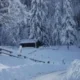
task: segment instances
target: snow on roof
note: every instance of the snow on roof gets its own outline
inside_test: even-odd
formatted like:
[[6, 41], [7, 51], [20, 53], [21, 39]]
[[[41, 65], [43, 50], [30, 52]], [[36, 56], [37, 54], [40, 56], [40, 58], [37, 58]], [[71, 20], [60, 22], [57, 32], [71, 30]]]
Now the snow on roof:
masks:
[[24, 39], [20, 41], [20, 45], [22, 43], [34, 43], [38, 41], [37, 39]]

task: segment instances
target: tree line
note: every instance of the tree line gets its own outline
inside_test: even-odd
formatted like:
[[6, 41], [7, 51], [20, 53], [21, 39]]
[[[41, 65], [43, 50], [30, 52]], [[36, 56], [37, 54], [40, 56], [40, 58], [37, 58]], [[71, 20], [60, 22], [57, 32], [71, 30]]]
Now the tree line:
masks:
[[7, 0], [9, 1], [3, 0], [5, 1], [0, 0], [0, 45], [19, 45], [20, 40], [25, 39], [36, 39], [40, 40], [43, 44], [47, 46], [56, 45], [74, 45], [78, 44], [79, 40], [77, 27], [77, 23], [74, 18], [74, 13], [72, 8], [71, 1], [67, 0], [62, 0], [62, 2], [57, 2], [53, 1], [54, 5], [52, 5], [52, 2], [48, 0], [32, 0], [31, 3], [31, 7], [29, 10], [28, 7], [20, 2], [20, 0]]

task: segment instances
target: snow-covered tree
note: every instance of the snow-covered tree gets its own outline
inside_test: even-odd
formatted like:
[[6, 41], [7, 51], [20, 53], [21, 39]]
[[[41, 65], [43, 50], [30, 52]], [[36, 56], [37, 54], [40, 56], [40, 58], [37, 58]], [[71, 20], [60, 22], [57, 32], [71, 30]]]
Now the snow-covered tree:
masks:
[[63, 15], [62, 19], [63, 17], [62, 22], [62, 30], [61, 34], [62, 38], [61, 36], [62, 42], [62, 44], [66, 44], [68, 47], [69, 49], [69, 45], [74, 44], [75, 44], [76, 38], [76, 24], [73, 17], [73, 12], [70, 1], [68, 0], [63, 0]]
[[31, 21], [31, 25], [30, 28], [31, 26], [30, 31], [30, 38], [38, 39], [42, 41], [43, 41], [43, 40], [45, 33], [45, 29], [46, 31], [45, 27], [46, 29], [45, 24], [47, 23], [45, 23], [47, 16], [47, 12], [48, 14], [47, 10], [48, 10], [46, 3], [46, 1], [44, 0], [32, 0], [31, 6], [32, 4], [31, 11], [31, 15], [30, 19], [31, 17], [30, 23]]
[[54, 18], [53, 22], [54, 20], [53, 31], [52, 35], [53, 39], [53, 44], [56, 45], [60, 45], [60, 39], [61, 41], [60, 37], [61, 39], [60, 33], [61, 35], [61, 11], [60, 2], [57, 2], [55, 5], [55, 11]]
[[1, 36], [4, 38], [2, 38], [3, 40], [3, 44], [6, 36], [6, 39], [7, 37], [6, 42], [8, 42], [10, 44], [16, 44], [17, 42], [20, 38], [20, 34], [21, 32], [20, 31], [23, 26], [24, 28], [23, 24], [23, 22], [25, 26], [27, 23], [27, 13], [25, 5], [21, 4], [20, 0], [8, 0], [7, 3], [8, 1], [8, 6], [6, 8], [2, 8], [2, 10], [6, 9], [8, 11], [3, 14], [2, 12], [0, 15], [1, 16], [0, 19], [0, 24], [2, 24], [2, 29], [3, 31], [2, 32], [6, 34]]
[[3, 40], [3, 36], [5, 36], [2, 30], [3, 30], [3, 25], [4, 19], [3, 18], [8, 12], [8, 5], [9, 7], [8, 1], [4, 0], [0, 0], [0, 45], [2, 45]]
[[[21, 33], [23, 36], [23, 31], [21, 31], [22, 28], [22, 30], [27, 27], [24, 25], [27, 25], [27, 15], [26, 6], [21, 3], [20, 0], [14, 1], [16, 0], [12, 0], [11, 2], [10, 0], [9, 11], [9, 17], [11, 18], [12, 22], [11, 24], [14, 24], [13, 28], [14, 26], [15, 30], [17, 30], [17, 34], [15, 35], [18, 35], [18, 40], [20, 37], [20, 39], [24, 37], [21, 37]], [[27, 32], [26, 31], [26, 33], [27, 33]]]

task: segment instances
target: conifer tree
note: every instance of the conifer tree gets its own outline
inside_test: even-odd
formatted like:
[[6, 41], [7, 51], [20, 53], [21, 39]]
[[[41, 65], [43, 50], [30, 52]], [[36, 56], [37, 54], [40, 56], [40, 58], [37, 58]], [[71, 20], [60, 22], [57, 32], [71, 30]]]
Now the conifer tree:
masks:
[[53, 44], [56, 45], [60, 45], [60, 39], [61, 41], [60, 37], [61, 39], [60, 33], [61, 35], [61, 11], [60, 2], [57, 2], [55, 5], [55, 9], [54, 20], [53, 31], [52, 35], [53, 39]]
[[[3, 1], [1, 0], [3, 4], [3, 2], [6, 4], [6, 6], [4, 5], [4, 7], [1, 8], [1, 10], [2, 12], [0, 12], [0, 23], [2, 27], [2, 30], [1, 31], [2, 33], [1, 33], [2, 35], [1, 36], [2, 36], [2, 40], [1, 41], [2, 41], [2, 43], [11, 45], [11, 44], [17, 44], [19, 39], [20, 39], [20, 34], [21, 32], [20, 32], [20, 29], [21, 27], [24, 27], [20, 25], [23, 25], [22, 22], [24, 23], [24, 25], [27, 24], [27, 12], [24, 5], [20, 2], [20, 0], [18, 0], [16, 1], [16, 0], [9, 0], [7, 1], [5, 0]], [[5, 42], [5, 39], [6, 39], [6, 42]], [[6, 1], [5, 3], [4, 1]], [[5, 13], [3, 13], [4, 11]], [[5, 12], [6, 9], [6, 12]], [[6, 3], [7, 2], [7, 4]], [[7, 4], [8, 4], [8, 5]], [[3, 6], [3, 5], [2, 5]]]
[[47, 13], [47, 6], [45, 0], [32, 0], [31, 6], [32, 5], [31, 11], [31, 15], [30, 20], [31, 24], [30, 28], [31, 26], [30, 31], [30, 37], [29, 38], [37, 39], [42, 40], [43, 40], [44, 36], [43, 38], [43, 34], [45, 34], [45, 27], [44, 29], [45, 25], [44, 27]]
[[69, 49], [69, 45], [74, 44], [75, 44], [76, 38], [76, 24], [74, 20], [73, 13], [73, 12], [70, 1], [68, 0], [63, 0], [63, 11], [62, 24], [62, 30], [61, 34], [62, 44], [66, 44], [68, 47]]

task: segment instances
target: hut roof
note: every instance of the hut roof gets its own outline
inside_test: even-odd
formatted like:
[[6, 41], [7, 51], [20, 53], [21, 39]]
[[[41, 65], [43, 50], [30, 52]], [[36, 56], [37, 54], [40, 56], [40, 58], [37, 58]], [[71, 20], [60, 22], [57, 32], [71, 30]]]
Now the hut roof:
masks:
[[35, 39], [24, 39], [20, 41], [20, 44], [27, 43], [35, 43], [39, 40]]

